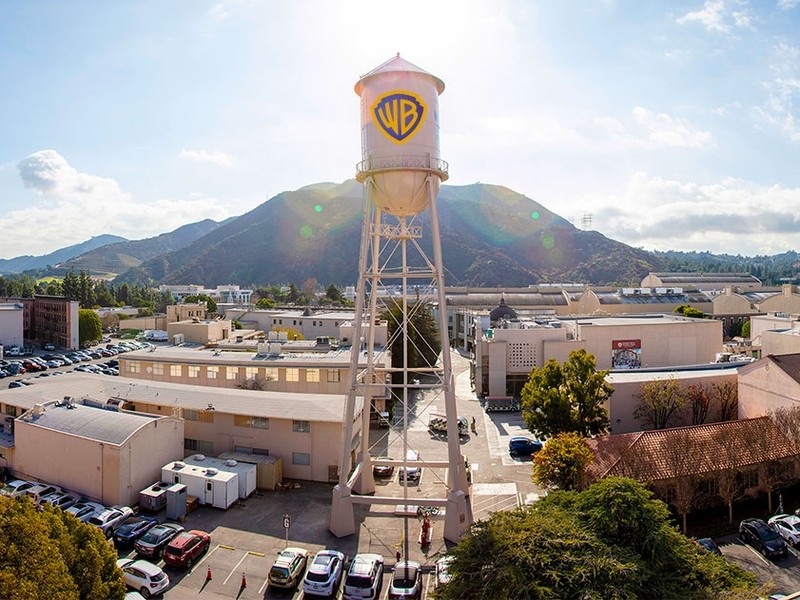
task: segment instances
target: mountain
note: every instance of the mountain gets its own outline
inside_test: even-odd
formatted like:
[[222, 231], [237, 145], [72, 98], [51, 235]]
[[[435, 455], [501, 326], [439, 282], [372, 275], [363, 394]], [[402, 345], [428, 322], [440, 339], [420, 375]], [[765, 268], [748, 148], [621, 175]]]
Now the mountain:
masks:
[[173, 231], [151, 238], [133, 241], [125, 240], [105, 245], [71, 258], [58, 265], [60, 271], [65, 273], [72, 269], [76, 272], [83, 270], [95, 275], [120, 274], [155, 257], [173, 252], [185, 247], [218, 228], [222, 224], [209, 219], [183, 226]]
[[[359, 245], [364, 204], [361, 185], [353, 179], [342, 183], [319, 183], [279, 194], [246, 214], [226, 222], [185, 247], [154, 257], [120, 275], [116, 281], [134, 283], [200, 283], [209, 286], [231, 283], [249, 285], [288, 281], [299, 283], [312, 278], [323, 284], [353, 284], [357, 278]], [[638, 283], [648, 272], [662, 270], [666, 262], [651, 253], [622, 244], [593, 231], [582, 231], [535, 201], [502, 186], [477, 184], [465, 186], [442, 186], [438, 196], [439, 218], [447, 285], [495, 286], [523, 286], [545, 282], [576, 281], [596, 284]], [[415, 218], [425, 233], [420, 244], [431, 257], [429, 211]]]
[[126, 238], [106, 234], [94, 237], [82, 243], [60, 249], [46, 255], [38, 256], [25, 255], [9, 259], [0, 259], [0, 274], [12, 274], [21, 273], [25, 271], [44, 268], [50, 265], [55, 265], [107, 245], [122, 242], [127, 242]]

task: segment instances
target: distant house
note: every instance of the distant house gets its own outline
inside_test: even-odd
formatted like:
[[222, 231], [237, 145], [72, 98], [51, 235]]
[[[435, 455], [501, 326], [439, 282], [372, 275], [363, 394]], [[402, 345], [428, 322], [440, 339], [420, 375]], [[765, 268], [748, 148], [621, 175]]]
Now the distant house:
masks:
[[593, 461], [587, 470], [588, 482], [611, 476], [630, 477], [649, 484], [657, 495], [685, 517], [694, 508], [717, 504], [728, 504], [730, 517], [734, 500], [745, 494], [753, 496], [766, 492], [771, 506], [771, 492], [797, 478], [800, 449], [767, 417], [599, 437], [586, 441], [594, 453]]
[[738, 381], [739, 415], [740, 419], [764, 416], [782, 408], [789, 409], [800, 407], [800, 353], [779, 355], [769, 355], [757, 361], [740, 368]]

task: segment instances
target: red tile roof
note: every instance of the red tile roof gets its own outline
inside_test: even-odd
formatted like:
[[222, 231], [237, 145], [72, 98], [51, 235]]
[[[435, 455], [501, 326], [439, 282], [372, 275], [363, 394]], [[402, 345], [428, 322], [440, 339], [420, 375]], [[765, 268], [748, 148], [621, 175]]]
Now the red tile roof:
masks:
[[739, 468], [800, 455], [800, 449], [779, 430], [768, 416], [752, 419], [599, 437], [587, 440], [587, 444], [594, 451], [594, 459], [587, 472], [591, 479], [612, 476], [628, 476], [644, 481], [658, 481], [693, 475], [712, 473], [732, 468]]

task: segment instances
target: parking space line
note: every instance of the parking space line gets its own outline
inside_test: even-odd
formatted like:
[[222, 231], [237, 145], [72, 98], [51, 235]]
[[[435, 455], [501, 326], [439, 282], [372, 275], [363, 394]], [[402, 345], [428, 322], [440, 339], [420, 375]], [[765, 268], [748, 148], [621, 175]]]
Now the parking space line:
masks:
[[232, 550], [233, 548], [228, 547], [224, 546], [218, 544], [218, 545], [214, 547], [211, 551], [205, 553], [201, 559], [196, 563], [193, 568], [188, 571], [190, 574], [199, 568], [201, 564], [203, 564], [206, 560], [210, 558], [213, 553], [218, 549], [222, 547], [223, 548]]
[[223, 582], [223, 586], [226, 585], [232, 575], [236, 572], [237, 572], [239, 567], [243, 561], [247, 558], [248, 554], [249, 553], [245, 552], [242, 557], [236, 565], [230, 572], [228, 576]]

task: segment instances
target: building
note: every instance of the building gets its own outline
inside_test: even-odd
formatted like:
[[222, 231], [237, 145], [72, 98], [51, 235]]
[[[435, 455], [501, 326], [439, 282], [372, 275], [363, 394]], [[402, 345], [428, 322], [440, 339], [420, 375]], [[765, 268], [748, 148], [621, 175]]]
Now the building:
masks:
[[29, 338], [41, 342], [51, 342], [62, 348], [79, 349], [79, 302], [64, 297], [56, 296], [35, 295], [33, 300], [32, 315], [32, 331]]
[[[325, 348], [317, 352], [305, 342], [284, 342], [277, 345], [277, 352], [270, 352], [270, 345], [262, 346], [263, 354], [252, 351], [231, 352], [212, 349], [171, 346], [158, 346], [155, 351], [143, 350], [121, 354], [117, 357], [121, 376], [139, 380], [197, 385], [212, 388], [258, 387], [266, 391], [306, 394], [344, 394], [348, 388], [348, 373], [351, 351], [350, 347]], [[379, 348], [376, 357], [377, 362], [387, 365], [388, 353]], [[383, 411], [388, 388], [383, 398], [374, 398], [376, 410]], [[368, 357], [363, 353], [364, 366]]]
[[[538, 319], [507, 318], [494, 311], [489, 317], [490, 327], [483, 331], [484, 319], [474, 321], [475, 333], [473, 380], [477, 394], [485, 396], [518, 396], [532, 368], [543, 366], [547, 360], [554, 359], [563, 363], [575, 349], [584, 349], [595, 357], [598, 369], [634, 369], [642, 367], [671, 367], [714, 362], [722, 347], [722, 324], [718, 321], [663, 314], [577, 317], [573, 318], [557, 317]], [[504, 303], [497, 307], [507, 307]]]
[[185, 303], [170, 305], [166, 305], [166, 322], [171, 323], [183, 321], [190, 321], [194, 319], [205, 320], [207, 316], [207, 309], [205, 301], [198, 303]]
[[740, 289], [754, 289], [762, 287], [761, 280], [748, 273], [697, 273], [675, 272], [650, 272], [641, 282], [641, 287], [678, 287], [712, 291], [732, 287]]
[[234, 327], [233, 322], [229, 320], [213, 319], [200, 319], [196, 317], [189, 320], [170, 322], [166, 324], [167, 338], [170, 340], [178, 339], [187, 342], [203, 345], [227, 341], [234, 338]]
[[762, 315], [772, 313], [781, 313], [792, 314], [800, 313], [800, 294], [796, 294], [796, 286], [787, 284], [779, 288], [771, 288], [749, 289], [742, 291], [738, 291], [730, 287], [724, 289], [723, 293], [716, 296], [713, 300], [713, 308], [712, 313], [714, 318], [723, 321], [726, 335], [735, 332], [736, 326], [740, 327], [743, 323], [757, 315]]
[[[606, 376], [606, 381], [615, 389], [606, 407], [611, 427], [611, 433], [616, 434], [641, 431], [644, 427], [642, 422], [634, 416], [643, 385], [654, 381], [674, 379], [684, 389], [694, 386], [701, 386], [709, 391], [714, 400], [706, 422], [725, 420], [738, 417], [735, 395], [725, 407], [721, 407], [714, 388], [734, 392], [737, 388], [737, 369], [749, 363], [726, 363], [684, 368], [617, 370], [613, 371]], [[672, 426], [692, 425], [691, 407], [687, 406], [684, 410], [675, 415]], [[720, 414], [722, 408], [725, 414]]]
[[21, 346], [24, 344], [23, 325], [23, 307], [22, 303], [15, 303], [0, 303], [0, 346], [7, 348], [14, 346]]
[[[33, 385], [2, 392], [2, 402], [6, 416], [6, 425], [0, 438], [0, 450], [8, 468], [18, 477], [44, 481], [107, 504], [130, 504], [138, 502], [139, 491], [160, 478], [160, 467], [166, 462], [183, 457], [183, 421], [168, 415], [161, 416], [141, 415], [118, 410], [119, 402], [117, 395], [91, 385], [90, 376], [77, 373], [69, 376], [69, 382], [42, 380]], [[63, 400], [55, 401], [47, 399], [63, 396]]]
[[217, 303], [227, 304], [246, 305], [250, 304], [253, 290], [247, 289], [242, 289], [237, 285], [222, 285], [215, 288], [206, 288], [200, 285], [190, 284], [192, 285], [160, 285], [157, 291], [162, 292], [168, 291], [171, 294], [175, 301], [180, 302], [185, 298], [189, 296], [202, 295], [206, 295], [213, 299]]
[[739, 369], [738, 390], [740, 419], [752, 418], [770, 414], [780, 408], [791, 409], [800, 406], [800, 353], [781, 355], [769, 355]]
[[[326, 482], [335, 476], [337, 459], [342, 443], [342, 425], [345, 397], [340, 394], [302, 394], [218, 388], [129, 379], [121, 376], [113, 378], [75, 372], [66, 377], [37, 380], [34, 385], [4, 391], [0, 396], [6, 414], [20, 414], [31, 409], [43, 399], [68, 395], [80, 402], [87, 398], [100, 403], [108, 401], [120, 404], [121, 412], [100, 409], [100, 416], [85, 426], [91, 431], [126, 430], [132, 432], [120, 446], [120, 453], [130, 452], [131, 459], [107, 460], [103, 465], [75, 460], [71, 453], [64, 453], [61, 438], [54, 434], [47, 438], [37, 438], [39, 447], [27, 447], [22, 469], [17, 467], [18, 440], [0, 441], [0, 446], [11, 470], [57, 484], [62, 480], [64, 487], [83, 493], [72, 480], [80, 483], [82, 477], [109, 490], [102, 477], [131, 478], [130, 488], [137, 492], [158, 479], [164, 464], [198, 453], [212, 457], [229, 451], [282, 457], [284, 477]], [[170, 439], [138, 444], [135, 426], [139, 422], [150, 423], [155, 435]], [[359, 398], [351, 448], [355, 449], [360, 445], [363, 399]], [[168, 456], [155, 450], [164, 444], [179, 450]], [[108, 445], [96, 432], [91, 438], [95, 446]], [[140, 418], [119, 424], [116, 420], [120, 415]], [[114, 471], [118, 466], [131, 471], [118, 475]], [[48, 460], [46, 466], [42, 458], [36, 459], [37, 451]], [[85, 452], [81, 439], [76, 451]], [[114, 433], [116, 441], [122, 437], [122, 433]], [[148, 439], [149, 433], [140, 437], [143, 442]], [[65, 477], [56, 480], [62, 470]], [[20, 426], [17, 417], [14, 429]], [[152, 461], [147, 451], [153, 451]]]

